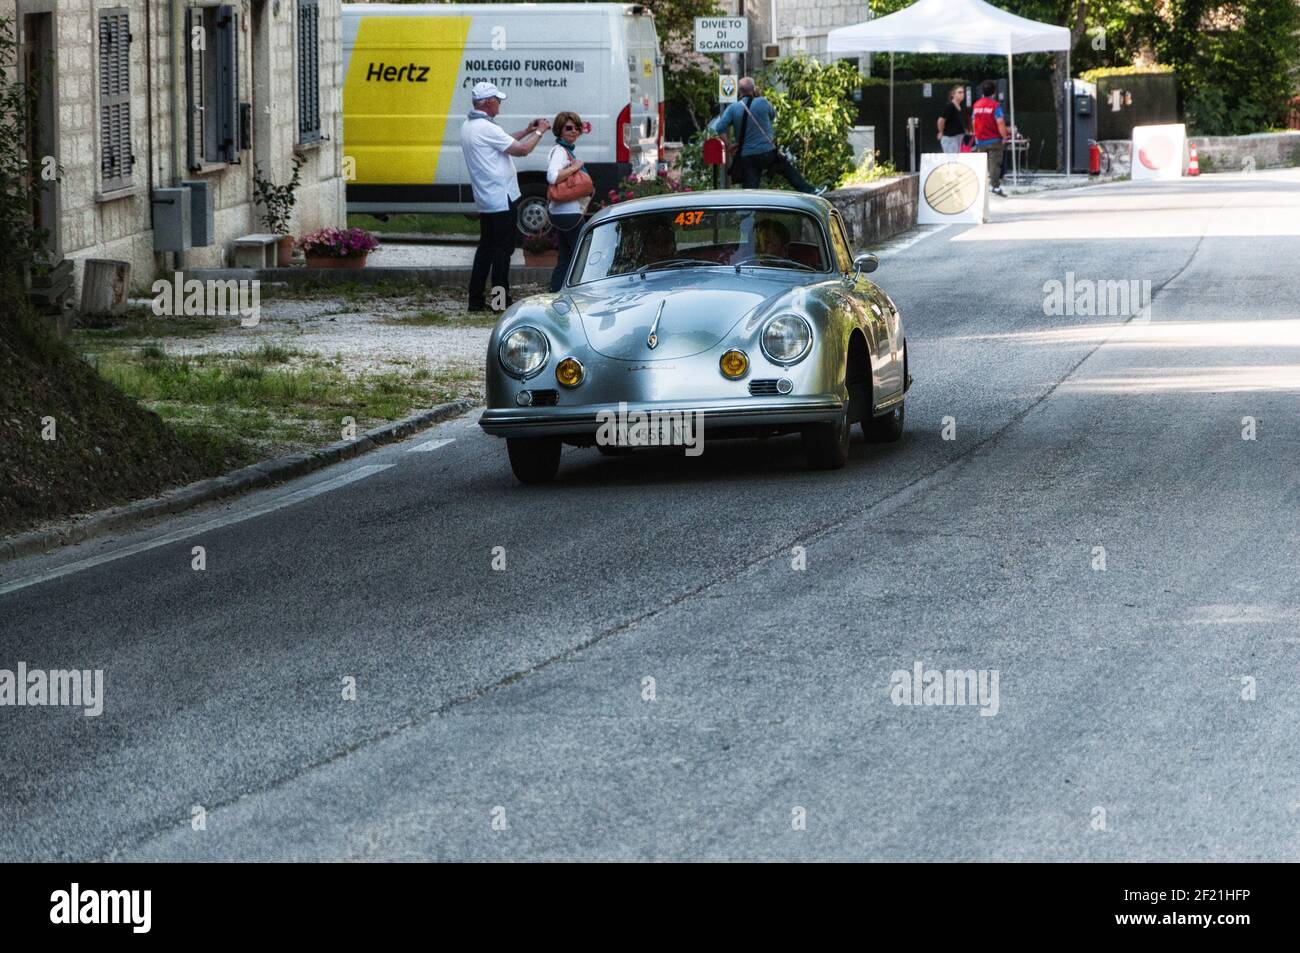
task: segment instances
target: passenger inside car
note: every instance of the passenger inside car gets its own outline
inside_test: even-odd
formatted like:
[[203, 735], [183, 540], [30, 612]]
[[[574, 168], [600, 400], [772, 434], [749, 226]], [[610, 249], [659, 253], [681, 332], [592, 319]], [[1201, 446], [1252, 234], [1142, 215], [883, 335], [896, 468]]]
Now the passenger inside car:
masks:
[[755, 243], [756, 253], [760, 255], [781, 258], [789, 258], [790, 233], [788, 228], [780, 221], [770, 218], [759, 219], [755, 226]]

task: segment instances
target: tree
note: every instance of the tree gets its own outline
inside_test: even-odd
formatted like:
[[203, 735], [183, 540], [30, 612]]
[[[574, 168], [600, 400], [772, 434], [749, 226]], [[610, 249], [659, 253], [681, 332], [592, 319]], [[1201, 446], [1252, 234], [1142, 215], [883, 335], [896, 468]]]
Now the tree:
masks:
[[696, 17], [713, 16], [722, 12], [716, 0], [653, 0], [647, 5], [655, 15], [656, 27], [664, 60], [665, 100], [685, 105], [694, 128], [698, 131], [711, 114], [716, 95], [716, 76], [720, 65], [715, 58], [694, 51], [694, 21]]
[[856, 116], [851, 92], [862, 84], [863, 77], [855, 67], [841, 59], [825, 65], [807, 56], [782, 58], [758, 77], [763, 83], [763, 93], [776, 109], [775, 134], [778, 145], [791, 148], [801, 172], [810, 182], [837, 183], [853, 169], [853, 153], [847, 137]]

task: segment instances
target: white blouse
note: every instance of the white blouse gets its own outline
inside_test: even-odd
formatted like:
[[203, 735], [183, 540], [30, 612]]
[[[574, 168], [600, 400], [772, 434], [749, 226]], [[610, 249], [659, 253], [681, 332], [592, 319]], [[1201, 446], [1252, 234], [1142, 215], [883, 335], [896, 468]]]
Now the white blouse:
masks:
[[[552, 148], [548, 161], [547, 178], [548, 183], [554, 185], [560, 172], [572, 162], [572, 158], [567, 149], [557, 143]], [[548, 203], [548, 211], [553, 215], [581, 214], [583, 209], [582, 202], [578, 200], [558, 203], [554, 202]]]

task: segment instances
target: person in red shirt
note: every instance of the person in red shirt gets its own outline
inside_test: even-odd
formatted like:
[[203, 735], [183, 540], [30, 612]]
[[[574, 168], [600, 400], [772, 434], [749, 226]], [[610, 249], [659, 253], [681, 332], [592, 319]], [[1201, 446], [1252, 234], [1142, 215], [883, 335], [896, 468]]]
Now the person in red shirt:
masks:
[[1001, 103], [995, 97], [997, 86], [993, 80], [985, 80], [981, 85], [982, 97], [972, 105], [972, 133], [976, 141], [976, 150], [988, 154], [989, 179], [994, 194], [1004, 195], [1001, 188], [1001, 175], [1004, 147], [1008, 132]]

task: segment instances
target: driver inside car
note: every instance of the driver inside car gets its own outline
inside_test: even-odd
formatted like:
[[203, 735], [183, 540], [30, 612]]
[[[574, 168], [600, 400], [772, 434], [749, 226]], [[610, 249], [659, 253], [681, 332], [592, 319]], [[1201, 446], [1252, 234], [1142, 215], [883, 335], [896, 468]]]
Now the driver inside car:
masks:
[[755, 226], [755, 251], [757, 255], [787, 259], [789, 258], [790, 233], [786, 225], [778, 220], [770, 218], [759, 219]]
[[671, 224], [663, 220], [656, 220], [649, 224], [644, 236], [644, 264], [651, 264], [668, 260], [678, 257], [675, 232]]

